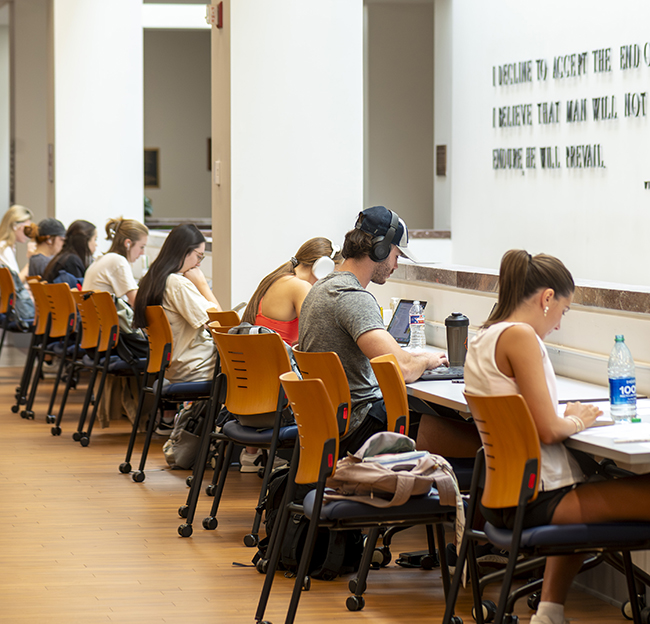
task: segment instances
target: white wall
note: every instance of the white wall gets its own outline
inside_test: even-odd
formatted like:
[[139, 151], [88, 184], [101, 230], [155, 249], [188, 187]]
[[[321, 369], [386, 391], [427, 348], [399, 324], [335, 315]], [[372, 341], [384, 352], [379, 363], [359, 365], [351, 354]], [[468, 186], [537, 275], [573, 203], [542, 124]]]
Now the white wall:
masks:
[[[646, 25], [650, 19], [650, 4], [636, 0], [621, 0], [604, 13], [588, 0], [550, 0], [543, 5], [509, 0], [452, 2], [453, 46], [451, 55], [453, 124], [451, 150], [453, 259], [455, 263], [496, 267], [505, 249], [522, 246], [533, 252], [544, 251], [561, 257], [577, 277], [623, 283], [650, 285], [650, 247], [646, 242], [650, 224], [650, 190], [644, 189], [644, 181], [650, 180], [648, 165], [648, 101], [646, 97], [646, 115], [633, 119], [624, 117], [623, 103], [625, 92], [648, 92], [649, 67], [642, 58], [639, 68], [622, 71], [619, 66], [619, 46], [636, 43], [642, 48], [649, 39]], [[492, 170], [493, 148], [537, 147], [537, 169]], [[533, 126], [493, 129], [492, 107], [528, 103], [533, 104]], [[532, 59], [533, 83], [496, 87], [492, 83], [492, 66]], [[606, 168], [586, 169], [566, 169], [565, 146], [599, 144]], [[553, 56], [587, 52], [587, 72], [585, 76], [552, 79]], [[618, 119], [597, 122], [592, 119], [591, 97], [616, 96]], [[566, 123], [565, 108], [567, 99], [588, 98], [589, 118], [582, 123]], [[561, 123], [541, 126], [537, 122], [537, 103], [561, 101]], [[540, 169], [540, 146], [558, 146], [562, 167], [556, 170]], [[594, 74], [592, 50], [611, 47], [612, 72]], [[545, 59], [550, 65], [549, 76], [544, 82], [536, 79], [536, 59]]]
[[144, 30], [144, 147], [159, 148], [160, 188], [146, 188], [145, 192], [152, 202], [154, 217], [211, 217], [211, 177], [208, 168], [207, 140], [211, 135], [210, 62], [210, 32], [198, 30]]
[[367, 5], [367, 94], [366, 109], [367, 147], [365, 155], [368, 176], [364, 202], [366, 206], [384, 205], [398, 212], [410, 228], [431, 229], [433, 224], [433, 4], [402, 3], [371, 3]]
[[108, 218], [121, 215], [139, 219], [143, 218], [143, 70], [141, 4], [132, 0], [53, 0], [54, 64], [54, 103], [56, 202], [56, 216], [66, 224], [78, 218], [87, 218], [102, 230]]
[[[226, 142], [214, 152], [214, 159], [225, 161], [222, 176], [231, 170], [230, 249], [225, 251], [221, 243], [213, 251], [215, 273], [232, 262], [232, 287], [230, 296], [233, 303], [248, 299], [262, 277], [290, 258], [304, 241], [314, 236], [326, 236], [340, 244], [346, 231], [352, 227], [357, 214], [363, 207], [362, 0], [329, 0], [318, 3], [290, 0], [262, 3], [252, 0], [238, 0], [224, 5], [230, 30], [230, 83], [222, 86], [230, 89], [231, 122], [230, 127], [231, 163]], [[218, 229], [229, 225], [216, 210], [213, 217], [214, 240], [220, 241]], [[217, 117], [228, 113], [215, 107], [213, 111], [213, 129]], [[220, 253], [229, 255], [228, 261], [219, 259]]]

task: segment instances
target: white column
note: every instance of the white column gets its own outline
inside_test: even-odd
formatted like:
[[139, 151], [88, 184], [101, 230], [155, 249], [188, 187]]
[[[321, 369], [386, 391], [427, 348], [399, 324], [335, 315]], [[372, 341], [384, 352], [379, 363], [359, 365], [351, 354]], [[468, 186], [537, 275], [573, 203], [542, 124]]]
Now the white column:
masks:
[[53, 0], [54, 81], [54, 163], [56, 216], [67, 225], [73, 220], [81, 218], [92, 221], [102, 233], [107, 218], [116, 216], [143, 219], [143, 56], [141, 3], [135, 0]]
[[[290, 0], [262, 3], [256, 0], [224, 1], [224, 30], [213, 29], [213, 160], [221, 160], [221, 186], [213, 185], [213, 281], [222, 305], [232, 305], [249, 298], [261, 278], [293, 255], [304, 241], [315, 236], [328, 236], [339, 245], [363, 206], [363, 17], [361, 0], [327, 0], [318, 3]], [[230, 278], [217, 276], [225, 270]], [[230, 64], [223, 53], [226, 45]]]

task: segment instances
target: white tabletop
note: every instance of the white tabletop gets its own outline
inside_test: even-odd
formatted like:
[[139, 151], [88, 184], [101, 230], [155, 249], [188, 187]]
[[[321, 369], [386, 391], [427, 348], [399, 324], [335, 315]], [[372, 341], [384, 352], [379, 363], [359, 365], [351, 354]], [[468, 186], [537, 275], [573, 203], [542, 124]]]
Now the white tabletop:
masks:
[[[408, 394], [426, 401], [454, 409], [469, 417], [469, 409], [463, 395], [465, 387], [461, 380], [435, 380], [433, 381], [417, 381], [406, 385]], [[609, 399], [609, 391], [607, 387], [593, 384], [563, 377], [557, 377], [558, 401], [562, 403], [573, 401], [591, 402]]]

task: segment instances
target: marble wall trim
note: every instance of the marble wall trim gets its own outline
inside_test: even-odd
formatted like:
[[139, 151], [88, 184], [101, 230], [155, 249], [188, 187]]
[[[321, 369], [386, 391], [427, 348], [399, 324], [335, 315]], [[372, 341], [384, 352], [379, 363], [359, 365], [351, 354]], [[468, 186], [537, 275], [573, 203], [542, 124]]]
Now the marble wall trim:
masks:
[[[402, 263], [393, 274], [393, 278], [400, 280], [420, 282], [468, 290], [490, 293], [496, 293], [498, 289], [498, 276], [495, 272], [437, 266], [414, 265]], [[614, 285], [600, 286], [592, 284], [581, 284], [577, 282], [574, 303], [588, 307], [601, 308], [611, 310], [646, 314], [650, 312], [650, 289], [628, 289]]]

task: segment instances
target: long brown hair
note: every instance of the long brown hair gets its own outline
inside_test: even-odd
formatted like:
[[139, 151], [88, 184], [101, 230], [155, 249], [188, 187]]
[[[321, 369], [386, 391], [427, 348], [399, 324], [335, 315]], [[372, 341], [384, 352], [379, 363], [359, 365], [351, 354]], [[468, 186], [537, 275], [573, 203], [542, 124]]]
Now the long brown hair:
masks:
[[242, 317], [242, 321], [255, 325], [255, 320], [261, 300], [265, 295], [271, 286], [280, 278], [289, 275], [295, 275], [295, 268], [299, 263], [310, 267], [320, 258], [325, 256], [330, 257], [336, 262], [340, 262], [340, 252], [335, 252], [333, 245], [329, 239], [321, 237], [317, 237], [309, 240], [302, 245], [294, 257], [263, 278], [250, 300], [246, 308]]
[[555, 296], [567, 297], [573, 294], [575, 285], [571, 274], [563, 263], [555, 257], [545, 254], [540, 254], [532, 256], [524, 250], [509, 250], [504, 255], [501, 261], [499, 276], [499, 295], [497, 304], [482, 327], [486, 327], [504, 320], [509, 317], [520, 304], [540, 289], [552, 288], [555, 292]]
[[133, 243], [135, 243], [149, 234], [148, 228], [137, 220], [120, 218], [108, 220], [105, 228], [107, 236], [105, 240], [111, 240], [112, 244], [108, 252], [116, 253], [127, 258], [127, 249], [124, 241], [129, 240]]

